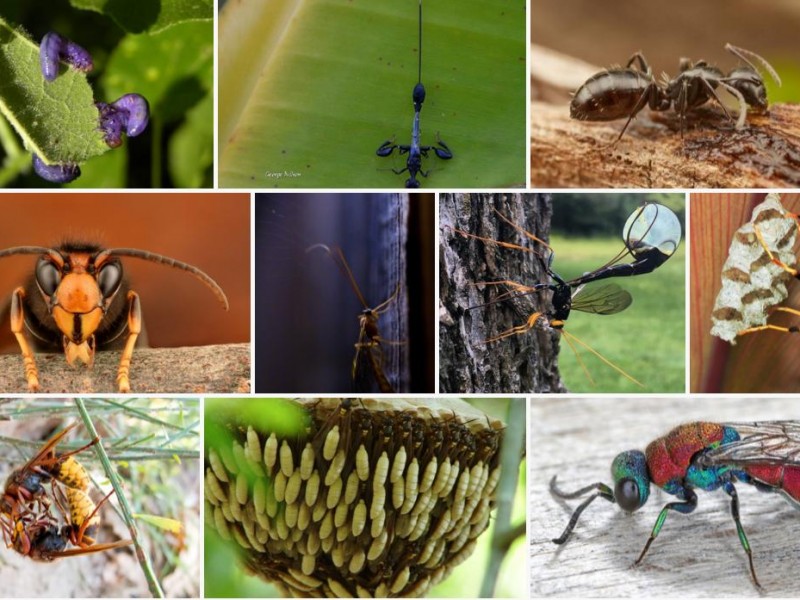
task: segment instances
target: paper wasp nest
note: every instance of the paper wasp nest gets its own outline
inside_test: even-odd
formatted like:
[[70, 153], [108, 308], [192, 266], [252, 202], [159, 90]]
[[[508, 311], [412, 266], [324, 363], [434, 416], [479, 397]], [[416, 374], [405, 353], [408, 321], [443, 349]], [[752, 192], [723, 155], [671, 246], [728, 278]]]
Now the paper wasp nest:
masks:
[[232, 446], [208, 449], [205, 488], [207, 521], [223, 538], [235, 540], [245, 551], [243, 557], [247, 569], [278, 585], [286, 593], [295, 596], [360, 597], [421, 596], [472, 553], [477, 536], [487, 528], [499, 474], [499, 453], [503, 424], [459, 400], [375, 400], [304, 399], [291, 401], [302, 407], [306, 420], [302, 433], [287, 439], [240, 422], [222, 423], [233, 436]]
[[765, 324], [770, 308], [784, 301], [788, 295], [787, 284], [793, 277], [779, 266], [771, 262], [767, 252], [756, 236], [754, 226], [758, 227], [764, 242], [775, 258], [790, 266], [795, 266], [796, 260], [794, 249], [797, 237], [797, 224], [783, 206], [777, 193], [771, 193], [753, 211], [752, 219], [737, 230], [732, 241], [722, 273], [722, 286], [716, 300], [712, 316], [712, 334], [734, 344], [739, 332], [748, 328]]

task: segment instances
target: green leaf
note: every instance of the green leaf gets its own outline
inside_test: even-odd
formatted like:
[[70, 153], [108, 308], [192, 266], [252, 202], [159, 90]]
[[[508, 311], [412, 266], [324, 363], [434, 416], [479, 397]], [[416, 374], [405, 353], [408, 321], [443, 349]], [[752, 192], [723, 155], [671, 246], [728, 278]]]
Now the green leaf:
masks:
[[39, 46], [24, 34], [15, 30], [5, 21], [0, 18], [0, 110], [21, 137], [27, 150], [39, 155], [46, 163], [82, 162], [93, 156], [102, 154], [109, 150], [98, 128], [99, 115], [94, 103], [93, 92], [84, 74], [62, 64], [60, 72], [55, 81], [47, 82], [42, 75], [39, 58]]
[[118, 188], [126, 186], [127, 178], [128, 150], [127, 146], [130, 142], [126, 140], [124, 145], [100, 156], [94, 157], [81, 166], [82, 173], [80, 178], [64, 186], [70, 188]]
[[184, 124], [180, 126], [170, 140], [169, 149], [169, 156], [170, 174], [176, 186], [187, 188], [212, 187], [213, 180], [213, 96], [209, 93], [198, 105], [191, 109]]
[[108, 15], [124, 30], [131, 33], [156, 33], [181, 23], [196, 21], [213, 21], [213, 0], [70, 0], [71, 4], [76, 8], [94, 11]]
[[169, 518], [149, 514], [135, 513], [133, 516], [137, 519], [148, 523], [161, 529], [175, 533], [179, 533], [183, 528], [183, 524], [176, 520]]
[[[377, 157], [375, 151], [382, 142], [395, 136], [397, 144], [410, 144], [413, 113], [411, 92], [418, 79], [418, 2], [390, 0], [352, 0], [345, 3], [333, 0], [241, 0], [227, 4], [220, 17], [220, 64], [219, 101], [220, 185], [226, 187], [402, 187], [405, 177], [390, 170], [404, 168], [406, 156]], [[422, 80], [428, 93], [421, 114], [421, 144], [432, 145], [437, 131], [454, 153], [453, 159], [446, 162], [431, 155], [423, 160], [423, 169], [431, 171], [421, 184], [432, 187], [495, 187], [524, 186], [526, 138], [525, 2], [520, 0], [462, 0], [457, 3], [424, 3]]]
[[146, 97], [151, 106], [151, 115], [166, 123], [184, 118], [187, 111], [213, 88], [213, 23], [184, 23], [157, 34], [128, 35], [119, 44], [109, 59], [106, 73], [101, 82], [107, 96], [111, 101], [126, 93], [134, 91]]

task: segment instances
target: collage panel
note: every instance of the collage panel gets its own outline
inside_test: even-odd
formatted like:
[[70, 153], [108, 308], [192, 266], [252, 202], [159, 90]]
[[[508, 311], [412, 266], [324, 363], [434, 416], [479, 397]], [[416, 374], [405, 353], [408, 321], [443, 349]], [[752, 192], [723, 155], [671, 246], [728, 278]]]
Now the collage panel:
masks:
[[[725, 597], [752, 596], [797, 597], [797, 585], [791, 571], [797, 548], [797, 501], [800, 494], [800, 466], [796, 460], [800, 446], [800, 406], [795, 398], [765, 397], [712, 398], [687, 396], [666, 398], [532, 398], [529, 409], [529, 457], [535, 452], [538, 459], [529, 461], [529, 486], [531, 597], [595, 597], [600, 593], [609, 597]], [[742, 529], [739, 533], [731, 510], [739, 516]], [[748, 545], [752, 552], [752, 567], [746, 549]], [[658, 536], [649, 543], [653, 530]]]
[[258, 393], [433, 393], [435, 342], [433, 306], [435, 197], [431, 194], [255, 194], [255, 343], [255, 385]]
[[20, 188], [211, 188], [214, 184], [214, 1], [142, 0], [135, 2], [73, 2], [45, 0], [0, 1], [0, 81], [0, 186]]
[[288, 1], [240, 0], [226, 3], [219, 14], [219, 185], [223, 188], [299, 188], [310, 189], [379, 188], [524, 187], [526, 179], [525, 148], [526, 48], [525, 3], [514, 0], [461, 0], [457, 10], [437, 2], [381, 0], [354, 0], [344, 3], [326, 0]]
[[525, 597], [525, 539], [525, 402], [521, 399], [310, 398], [286, 400], [272, 398], [206, 399], [205, 424], [205, 597], [321, 596], [326, 597]]
[[531, 54], [531, 173], [531, 188], [654, 188], [671, 189], [794, 188], [800, 185], [797, 111], [800, 93], [796, 31], [800, 24], [800, 12], [794, 3], [764, 4], [740, 0], [727, 3], [675, 0], [666, 11], [658, 3], [644, 2], [606, 4], [583, 0], [530, 0]]
[[202, 392], [239, 393], [250, 391], [250, 200], [247, 194], [47, 194], [2, 194], [0, 208], [6, 218], [0, 222], [1, 249], [0, 290], [4, 290], [0, 323], [0, 393], [198, 393]]
[[684, 194], [440, 194], [440, 393], [685, 392], [685, 253], [682, 243], [685, 206]]
[[0, 527], [5, 546], [0, 560], [1, 596], [10, 597], [98, 598], [103, 597], [157, 597], [196, 598], [201, 596], [199, 472], [201, 408], [199, 398], [162, 399], [129, 397], [121, 401], [96, 398], [71, 399], [42, 397], [22, 399], [8, 398], [0, 399], [0, 481], [4, 482], [0, 499]]
[[691, 391], [708, 393], [798, 393], [800, 387], [794, 356], [797, 344], [796, 333], [800, 304], [800, 289], [797, 285], [798, 212], [800, 208], [800, 195], [791, 193], [716, 194], [700, 193], [691, 195], [692, 228], [691, 267], [692, 316], [690, 329]]

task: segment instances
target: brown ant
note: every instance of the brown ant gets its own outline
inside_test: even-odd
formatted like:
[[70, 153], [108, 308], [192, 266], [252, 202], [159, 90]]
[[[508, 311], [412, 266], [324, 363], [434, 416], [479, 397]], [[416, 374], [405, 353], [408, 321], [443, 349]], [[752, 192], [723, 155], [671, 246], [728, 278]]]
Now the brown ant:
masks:
[[682, 136], [687, 113], [713, 99], [719, 104], [728, 120], [733, 120], [715, 90], [721, 86], [737, 98], [739, 107], [736, 129], [741, 129], [744, 125], [748, 105], [758, 112], [766, 112], [768, 104], [764, 82], [751, 59], [759, 63], [777, 84], [782, 85], [779, 76], [769, 63], [754, 52], [726, 44], [725, 49], [747, 64], [731, 70], [726, 76], [721, 70], [701, 60], [695, 63], [685, 58], [680, 60], [680, 73], [671, 80], [665, 74], [661, 82], [656, 81], [644, 56], [639, 51], [631, 57], [624, 68], [613, 68], [593, 75], [575, 92], [570, 107], [570, 118], [593, 121], [608, 121], [628, 117], [624, 127], [612, 145], [619, 141], [633, 118], [647, 105], [654, 111], [665, 111], [672, 107], [679, 116]]

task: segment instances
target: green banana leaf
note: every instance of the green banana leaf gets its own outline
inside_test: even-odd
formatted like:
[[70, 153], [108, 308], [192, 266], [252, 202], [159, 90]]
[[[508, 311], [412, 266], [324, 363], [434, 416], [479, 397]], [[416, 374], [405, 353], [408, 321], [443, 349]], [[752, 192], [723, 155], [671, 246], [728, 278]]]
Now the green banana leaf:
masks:
[[[405, 168], [406, 155], [376, 156], [376, 148], [391, 138], [398, 144], [410, 144], [413, 115], [412, 90], [418, 80], [418, 2], [414, 0], [242, 0], [227, 4], [220, 17], [219, 102], [220, 187], [299, 187], [303, 188], [402, 187], [407, 176], [391, 172]], [[422, 164], [429, 177], [420, 177], [423, 186], [439, 188], [524, 186], [526, 130], [525, 2], [520, 0], [464, 0], [446, 3], [430, 0], [423, 4], [422, 80], [428, 93], [421, 112], [421, 145], [434, 145], [438, 133], [453, 152], [452, 160], [441, 160], [431, 151]]]

